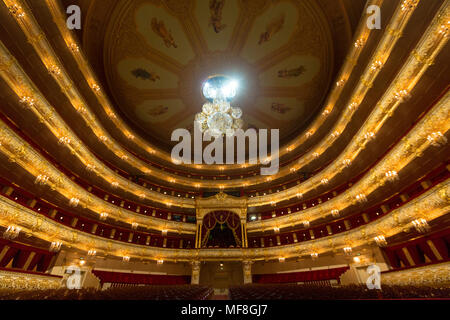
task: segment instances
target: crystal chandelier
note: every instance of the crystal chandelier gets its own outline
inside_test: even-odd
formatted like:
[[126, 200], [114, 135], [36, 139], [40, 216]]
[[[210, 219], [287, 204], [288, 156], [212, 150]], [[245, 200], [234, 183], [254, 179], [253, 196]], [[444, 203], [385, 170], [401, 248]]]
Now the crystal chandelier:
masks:
[[202, 112], [195, 115], [195, 121], [201, 131], [202, 132], [206, 132], [213, 136], [233, 135], [236, 129], [242, 128], [243, 124], [242, 115], [242, 111], [240, 108], [231, 106], [230, 102], [235, 96], [237, 92], [238, 83], [227, 77], [222, 75], [217, 75], [211, 77], [206, 80], [203, 86], [203, 95], [208, 101], [202, 106]]

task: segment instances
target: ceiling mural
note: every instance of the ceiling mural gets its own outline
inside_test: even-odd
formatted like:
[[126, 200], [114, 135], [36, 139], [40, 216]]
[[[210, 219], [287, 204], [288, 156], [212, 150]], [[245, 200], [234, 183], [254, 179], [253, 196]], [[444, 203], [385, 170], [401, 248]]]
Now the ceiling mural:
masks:
[[314, 118], [327, 91], [332, 77], [334, 59], [329, 22], [320, 7], [312, 0], [254, 0], [193, 0], [185, 1], [141, 0], [122, 0], [117, 2], [108, 19], [104, 37], [103, 52], [104, 73], [112, 96], [123, 117], [141, 133], [168, 150], [174, 143], [169, 140], [173, 130], [181, 127], [191, 129], [194, 115], [200, 111], [204, 100], [201, 91], [202, 82], [213, 74], [225, 74], [238, 80], [240, 85], [238, 93], [232, 104], [242, 109], [246, 127], [263, 128], [279, 128], [281, 143], [304, 128]]
[[235, 27], [239, 18], [239, 14], [235, 14], [240, 12], [239, 0], [215, 0], [209, 1], [201, 0], [197, 0], [195, 6], [194, 14], [201, 31], [202, 36], [207, 44], [207, 49], [210, 51], [225, 51], [228, 47]]

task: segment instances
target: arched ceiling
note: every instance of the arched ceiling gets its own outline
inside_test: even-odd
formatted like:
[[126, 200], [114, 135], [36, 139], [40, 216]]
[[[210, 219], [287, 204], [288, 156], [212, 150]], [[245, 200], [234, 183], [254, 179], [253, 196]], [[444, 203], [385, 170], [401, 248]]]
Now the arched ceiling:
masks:
[[[312, 120], [320, 108], [336, 69], [335, 44], [332, 26], [337, 23], [349, 25], [343, 6], [337, 6], [342, 12], [334, 12], [335, 18], [330, 17], [330, 12], [311, 0], [286, 0], [282, 1], [258, 0], [192, 0], [186, 1], [164, 0], [121, 0], [109, 5], [110, 14], [98, 15], [99, 5], [90, 4], [83, 32], [85, 51], [90, 55], [101, 56], [102, 64], [96, 66], [104, 77], [119, 114], [141, 135], [166, 150], [171, 147], [170, 135], [176, 128], [186, 128], [192, 130], [194, 115], [199, 112], [204, 101], [201, 92], [202, 82], [209, 76], [215, 74], [226, 74], [237, 78], [241, 85], [238, 95], [231, 103], [242, 108], [246, 127], [263, 128], [279, 128], [281, 143], [293, 137]], [[341, 35], [342, 47], [348, 44], [352, 33], [348, 30]]]

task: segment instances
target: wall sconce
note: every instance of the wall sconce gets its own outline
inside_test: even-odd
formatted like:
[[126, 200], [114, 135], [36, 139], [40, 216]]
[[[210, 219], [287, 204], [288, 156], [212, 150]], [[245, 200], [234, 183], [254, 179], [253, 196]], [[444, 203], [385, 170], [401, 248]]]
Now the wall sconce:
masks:
[[7, 228], [3, 233], [3, 238], [5, 238], [7, 240], [12, 240], [17, 238], [18, 237], [21, 230], [21, 227], [11, 225], [7, 227]]
[[59, 252], [61, 250], [62, 242], [54, 241], [56, 242], [52, 242], [50, 245], [49, 251], [54, 252]]
[[447, 139], [441, 132], [437, 131], [438, 132], [434, 132], [427, 136], [427, 140], [429, 141], [431, 145], [436, 146], [436, 147], [443, 146], [447, 143]]
[[70, 199], [69, 204], [72, 207], [77, 207], [79, 203], [80, 200], [77, 198], [74, 197]]
[[387, 171], [385, 174], [386, 177], [388, 181], [392, 182], [398, 180], [398, 173], [395, 171]]
[[349, 167], [351, 164], [351, 160], [349, 159], [344, 159], [342, 162], [342, 163], [344, 166], [345, 167]]
[[357, 197], [355, 197], [357, 201], [357, 202], [362, 203], [367, 202], [367, 199], [365, 195], [361, 193], [357, 195], [355, 196]]
[[411, 10], [415, 8], [417, 5], [419, 1], [420, 0], [404, 0], [401, 6], [402, 11], [406, 11], [406, 12]]
[[34, 182], [36, 184], [42, 185], [43, 186], [48, 184], [49, 177], [46, 175], [41, 174], [37, 176]]
[[68, 137], [64, 136], [65, 137], [61, 137], [58, 141], [58, 144], [62, 145], [66, 145], [70, 143], [71, 141], [72, 140]]
[[71, 43], [68, 45], [69, 49], [73, 52], [79, 52], [79, 48], [77, 44], [72, 42], [73, 43]]
[[356, 40], [354, 44], [354, 47], [357, 48], [362, 48], [365, 44], [365, 39], [359, 38], [361, 39]]
[[364, 134], [364, 139], [365, 137], [366, 141], [370, 141], [374, 139], [375, 135], [374, 132], [368, 132]]
[[385, 247], [387, 244], [387, 242], [384, 236], [382, 235], [378, 235], [380, 236], [376, 236], [374, 239], [376, 243], [379, 247]]
[[376, 71], [380, 70], [383, 66], [383, 62], [380, 60], [376, 60], [373, 64], [372, 62], [371, 68], [370, 66], [371, 70]]
[[426, 219], [422, 218], [420, 218], [418, 219], [414, 220], [413, 219], [412, 224], [416, 230], [420, 233], [425, 233], [429, 231], [430, 229], [430, 227]]
[[397, 91], [394, 95], [394, 99], [400, 102], [404, 102], [406, 100], [410, 98], [410, 95], [408, 91], [404, 89]]
[[26, 96], [22, 97], [19, 101], [19, 103], [26, 106], [30, 108], [34, 106], [35, 102], [35, 101], [32, 97], [28, 96]]

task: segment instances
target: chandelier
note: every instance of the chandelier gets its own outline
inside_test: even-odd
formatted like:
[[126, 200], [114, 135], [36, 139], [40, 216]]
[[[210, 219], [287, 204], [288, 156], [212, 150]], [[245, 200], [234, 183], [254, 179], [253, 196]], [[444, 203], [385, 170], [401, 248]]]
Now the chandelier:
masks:
[[237, 92], [238, 83], [226, 76], [221, 75], [217, 75], [208, 78], [203, 85], [203, 95], [208, 101], [202, 106], [202, 112], [196, 114], [195, 121], [201, 131], [202, 132], [206, 132], [212, 136], [216, 137], [225, 135], [232, 136], [235, 132], [235, 130], [242, 128], [244, 123], [242, 119], [242, 111], [240, 108], [231, 106], [230, 102], [235, 96]]

